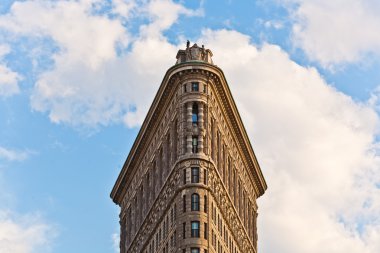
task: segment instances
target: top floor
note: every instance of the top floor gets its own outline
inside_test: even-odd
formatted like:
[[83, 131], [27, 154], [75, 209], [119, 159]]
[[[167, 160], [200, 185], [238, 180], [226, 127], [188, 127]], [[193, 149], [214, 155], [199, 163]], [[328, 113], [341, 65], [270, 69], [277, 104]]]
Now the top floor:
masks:
[[211, 64], [213, 64], [212, 57], [213, 55], [210, 49], [205, 49], [204, 45], [201, 46], [203, 47], [199, 47], [196, 43], [192, 46], [190, 48], [190, 43], [191, 42], [187, 41], [186, 49], [184, 50], [179, 50], [176, 56], [177, 60], [176, 64], [185, 63], [183, 62], [198, 61], [205, 62]]

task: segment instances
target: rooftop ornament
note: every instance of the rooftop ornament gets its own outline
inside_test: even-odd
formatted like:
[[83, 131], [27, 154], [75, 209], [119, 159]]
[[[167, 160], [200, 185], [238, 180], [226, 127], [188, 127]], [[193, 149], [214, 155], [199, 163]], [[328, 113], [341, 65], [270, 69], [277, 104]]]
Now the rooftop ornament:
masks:
[[194, 61], [205, 62], [211, 64], [213, 64], [212, 58], [210, 58], [214, 55], [212, 54], [211, 50], [207, 49], [206, 50], [203, 44], [200, 48], [196, 43], [192, 46], [190, 48], [190, 42], [188, 39], [186, 45], [186, 50], [179, 50], [176, 57], [177, 59], [176, 65], [177, 64]]

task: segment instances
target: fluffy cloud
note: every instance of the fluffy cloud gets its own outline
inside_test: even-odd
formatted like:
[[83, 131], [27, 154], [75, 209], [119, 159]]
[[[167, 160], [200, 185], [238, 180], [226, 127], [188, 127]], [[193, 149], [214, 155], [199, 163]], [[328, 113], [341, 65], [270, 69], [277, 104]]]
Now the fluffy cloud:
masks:
[[21, 78], [21, 76], [17, 73], [11, 70], [4, 62], [3, 57], [10, 52], [10, 49], [8, 45], [0, 45], [0, 96], [10, 96], [18, 93], [19, 91], [18, 82]]
[[[53, 67], [40, 75], [35, 85], [31, 98], [32, 109], [48, 113], [51, 121], [81, 127], [86, 126], [90, 127], [123, 121], [128, 127], [133, 127], [141, 123], [165, 70], [175, 62], [175, 53], [177, 47], [168, 43], [166, 38], [162, 36], [162, 32], [173, 24], [177, 20], [179, 15], [201, 15], [201, 10], [190, 10], [172, 1], [165, 0], [149, 1], [137, 7], [134, 2], [113, 1], [111, 12], [122, 18], [111, 19], [105, 14], [94, 13], [97, 8], [101, 8], [98, 1], [62, 1], [58, 2], [38, 1], [29, 1], [13, 4], [9, 14], [0, 17], [0, 26], [16, 35], [37, 36], [45, 36], [53, 39], [60, 49], [53, 57], [54, 63]], [[129, 13], [146, 17], [149, 21], [140, 25], [139, 34], [131, 39], [122, 23], [128, 18]], [[121, 52], [116, 54], [118, 48]]]
[[365, 59], [370, 54], [380, 55], [380, 33], [377, 32], [380, 25], [380, 17], [378, 14], [380, 10], [380, 3], [376, 0], [337, 0], [333, 1], [325, 0], [314, 0], [310, 1], [300, 0], [281, 0], [288, 4], [291, 15], [294, 20], [293, 31], [293, 41], [295, 45], [303, 49], [309, 57], [313, 60], [319, 61], [323, 66], [328, 67], [342, 63], [351, 63]]
[[[225, 72], [269, 185], [269, 189], [260, 201], [260, 246], [264, 252], [303, 253], [325, 252], [338, 253], [379, 253], [380, 229], [380, 196], [378, 187], [380, 180], [377, 134], [379, 118], [374, 109], [375, 101], [368, 104], [355, 102], [326, 83], [316, 69], [303, 67], [292, 61], [282, 49], [274, 45], [264, 45], [261, 49], [251, 44], [249, 36], [233, 31], [219, 31], [205, 30], [199, 42], [213, 49], [215, 61]], [[51, 37], [61, 49], [53, 56], [54, 66], [40, 75], [34, 88], [31, 101], [33, 109], [48, 113], [51, 120], [77, 126], [105, 125], [111, 122], [123, 122], [130, 127], [139, 125], [144, 117], [166, 69], [175, 62], [174, 56], [179, 46], [171, 44], [163, 34], [181, 15], [200, 15], [202, 11], [193, 11], [171, 1], [150, 1], [138, 9], [149, 18], [149, 22], [140, 26], [139, 33], [132, 38], [121, 24], [129, 17], [129, 12], [137, 11], [132, 2], [127, 5], [120, 1], [113, 1], [113, 13], [122, 18], [111, 19], [101, 13], [93, 14], [100, 1], [62, 1], [58, 2], [30, 1], [13, 4], [10, 14], [0, 17], [0, 26], [18, 35]], [[297, 42], [310, 56], [326, 65], [334, 63], [355, 61], [365, 52], [377, 52], [376, 39], [370, 40], [366, 31], [359, 31], [356, 24], [377, 17], [360, 14], [362, 9], [369, 9], [356, 1], [358, 13], [352, 14], [363, 19], [352, 19], [352, 33], [362, 32], [362, 37], [350, 39], [346, 30], [339, 32], [341, 22], [352, 9], [348, 4], [341, 5], [342, 18], [333, 17], [328, 10], [334, 3], [323, 1], [319, 11], [316, 1], [300, 2], [294, 13], [295, 22], [294, 37]], [[323, 23], [321, 32], [316, 24], [320, 13], [325, 13], [325, 20], [331, 19], [332, 25]], [[361, 39], [373, 43], [361, 48]], [[119, 46], [124, 50], [119, 56], [115, 51]]]
[[20, 217], [16, 217], [8, 212], [0, 210], [0, 252], [24, 253], [39, 252], [39, 248], [40, 249], [49, 247], [49, 240], [55, 233], [52, 228], [43, 222], [37, 217], [33, 215], [29, 215]]
[[372, 253], [379, 252], [380, 230], [380, 190], [376, 186], [380, 181], [378, 144], [375, 139], [378, 130], [379, 118], [374, 109], [369, 105], [356, 102], [327, 84], [314, 68], [305, 68], [290, 60], [288, 55], [277, 46], [268, 44], [259, 49], [251, 44], [249, 37], [233, 31], [216, 31], [206, 30], [203, 39], [213, 48], [214, 60], [224, 71], [236, 100], [269, 186], [267, 193], [260, 200], [260, 213], [259, 227], [261, 252], [303, 253], [324, 252], [338, 253], [349, 252], [354, 253], [365, 252]]
[[0, 146], [0, 162], [1, 160], [14, 161], [21, 161], [27, 159], [32, 152], [30, 151], [23, 151], [15, 150], [7, 148]]
[[73, 61], [73, 62], [96, 69], [103, 62], [112, 59], [117, 55], [115, 50], [117, 43], [124, 44], [128, 42], [128, 37], [121, 23], [117, 20], [112, 20], [106, 17], [107, 16], [91, 14], [97, 10], [96, 0], [89, 1], [38, 1], [14, 2], [9, 13], [0, 17], [0, 28], [8, 31], [17, 36], [49, 37], [59, 46], [60, 50], [54, 57], [56, 61], [64, 57], [68, 64]]

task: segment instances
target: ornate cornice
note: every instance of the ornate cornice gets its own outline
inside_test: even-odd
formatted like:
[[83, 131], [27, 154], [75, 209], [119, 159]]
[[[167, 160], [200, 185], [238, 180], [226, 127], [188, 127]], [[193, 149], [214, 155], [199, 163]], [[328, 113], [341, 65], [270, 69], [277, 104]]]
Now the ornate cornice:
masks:
[[140, 130], [120, 173], [118, 177], [111, 193], [111, 197], [115, 203], [119, 204], [135, 173], [137, 165], [140, 163], [141, 154], [145, 152], [150, 142], [150, 140], [160, 123], [167, 105], [174, 94], [179, 83], [187, 74], [201, 74], [214, 81], [218, 95], [221, 99], [223, 106], [227, 113], [228, 121], [231, 125], [239, 143], [239, 148], [244, 155], [243, 158], [251, 170], [257, 197], [261, 196], [267, 188], [266, 183], [245, 129], [223, 72], [219, 67], [203, 62], [187, 62], [177, 64], [170, 68], [166, 73]]

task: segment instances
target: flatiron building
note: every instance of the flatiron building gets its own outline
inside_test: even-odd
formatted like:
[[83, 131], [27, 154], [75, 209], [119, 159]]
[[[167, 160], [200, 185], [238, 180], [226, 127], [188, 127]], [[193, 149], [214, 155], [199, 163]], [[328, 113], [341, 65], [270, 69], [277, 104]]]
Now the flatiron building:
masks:
[[127, 253], [257, 253], [257, 224], [258, 208], [256, 199], [263, 195], [267, 186], [222, 70], [213, 63], [211, 50], [196, 45], [190, 46], [189, 41], [185, 50], [178, 50], [176, 64], [168, 69], [111, 193], [111, 197], [116, 204], [120, 206], [120, 253]]

